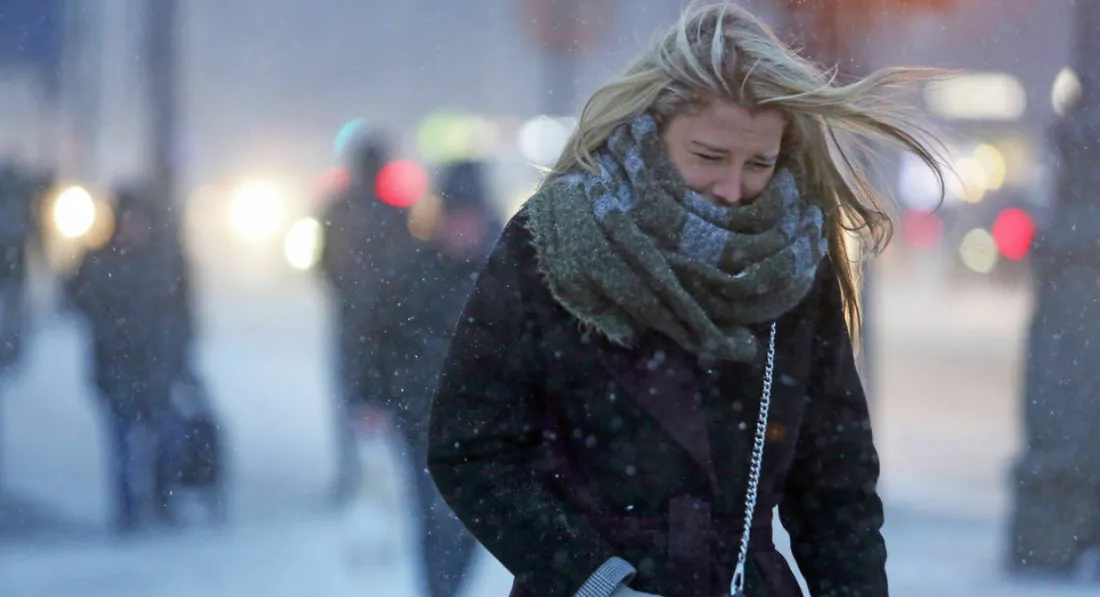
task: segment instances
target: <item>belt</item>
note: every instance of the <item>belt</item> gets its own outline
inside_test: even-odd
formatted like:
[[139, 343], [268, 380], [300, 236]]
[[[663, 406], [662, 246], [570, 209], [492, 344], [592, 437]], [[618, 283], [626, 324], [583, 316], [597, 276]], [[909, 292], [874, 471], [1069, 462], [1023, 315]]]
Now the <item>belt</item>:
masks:
[[[669, 580], [683, 589], [682, 593], [666, 597], [728, 597], [728, 588], [741, 538], [742, 517], [714, 516], [709, 502], [693, 496], [680, 496], [670, 500], [668, 517], [593, 517], [592, 522], [613, 543], [635, 546], [647, 546], [660, 551], [667, 551], [675, 578]], [[770, 509], [756, 515], [750, 528], [750, 552], [766, 552], [775, 550]], [[711, 575], [716, 566], [722, 572], [717, 579]], [[718, 579], [723, 586], [713, 586]]]

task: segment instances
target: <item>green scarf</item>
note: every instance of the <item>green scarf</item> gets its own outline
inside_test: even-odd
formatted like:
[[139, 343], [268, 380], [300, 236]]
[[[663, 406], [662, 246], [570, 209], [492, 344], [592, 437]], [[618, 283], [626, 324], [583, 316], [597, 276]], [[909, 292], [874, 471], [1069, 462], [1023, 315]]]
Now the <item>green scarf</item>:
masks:
[[747, 326], [769, 322], [796, 306], [809, 292], [826, 249], [821, 209], [802, 201], [792, 172], [778, 170], [766, 190], [752, 202], [726, 207], [716, 205], [688, 187], [668, 157], [655, 120], [646, 113], [617, 128], [596, 156], [600, 174], [579, 170], [550, 180], [524, 205], [542, 271], [556, 300], [581, 322], [621, 345], [629, 346], [647, 329], [662, 332], [691, 353], [711, 359], [750, 362], [756, 358], [761, 345]]

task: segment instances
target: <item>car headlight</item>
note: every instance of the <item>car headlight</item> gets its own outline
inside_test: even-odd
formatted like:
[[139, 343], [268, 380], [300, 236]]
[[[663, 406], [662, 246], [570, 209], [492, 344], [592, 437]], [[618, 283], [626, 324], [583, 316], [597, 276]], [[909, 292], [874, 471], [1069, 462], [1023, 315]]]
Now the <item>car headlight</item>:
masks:
[[71, 186], [62, 191], [57, 197], [53, 205], [52, 214], [54, 224], [60, 234], [68, 239], [77, 239], [88, 233], [96, 222], [96, 204], [89, 191], [79, 186]]
[[312, 218], [304, 218], [295, 222], [288, 230], [284, 240], [284, 255], [289, 265], [297, 270], [308, 270], [319, 261], [323, 244], [323, 231], [319, 222]]
[[282, 192], [277, 186], [262, 182], [253, 182], [242, 185], [231, 197], [230, 218], [234, 231], [241, 237], [247, 240], [263, 240], [273, 237], [278, 231], [284, 220], [286, 211], [285, 198]]

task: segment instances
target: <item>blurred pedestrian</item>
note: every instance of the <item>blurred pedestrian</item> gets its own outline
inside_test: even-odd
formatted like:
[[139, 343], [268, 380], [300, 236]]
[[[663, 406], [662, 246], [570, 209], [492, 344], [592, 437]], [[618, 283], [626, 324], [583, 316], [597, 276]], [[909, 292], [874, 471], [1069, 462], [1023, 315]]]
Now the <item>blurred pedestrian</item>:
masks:
[[392, 306], [384, 320], [386, 328], [385, 370], [390, 372], [387, 403], [397, 430], [407, 443], [409, 475], [416, 493], [415, 515], [419, 522], [421, 555], [427, 597], [452, 597], [458, 594], [479, 545], [442, 498], [426, 467], [428, 447], [428, 426], [431, 398], [450, 338], [477, 274], [500, 232], [501, 224], [492, 204], [486, 163], [464, 160], [443, 167], [438, 181], [439, 210], [434, 215], [426, 241], [414, 252], [415, 262], [401, 280], [386, 286], [396, 293], [386, 303]]
[[335, 306], [337, 400], [336, 417], [338, 462], [333, 498], [337, 505], [346, 504], [362, 479], [355, 432], [356, 422], [378, 424], [379, 404], [383, 374], [378, 368], [376, 356], [384, 340], [378, 327], [385, 305], [379, 311], [380, 296], [402, 271], [414, 241], [408, 231], [406, 210], [382, 202], [376, 192], [377, 176], [389, 159], [389, 143], [382, 131], [364, 128], [349, 145], [348, 158], [350, 184], [329, 198], [321, 218], [324, 240], [319, 269], [332, 290]]
[[143, 186], [120, 188], [115, 195], [116, 226], [111, 240], [103, 247], [88, 253], [66, 285], [70, 303], [86, 320], [90, 331], [93, 383], [99, 395], [110, 442], [113, 498], [116, 528], [121, 532], [135, 531], [144, 521], [144, 508], [151, 504], [153, 517], [164, 524], [177, 522], [171, 496], [177, 470], [169, 435], [173, 420], [169, 405], [173, 383], [188, 375], [193, 329], [189, 276], [178, 236], [168, 230], [163, 213]]
[[36, 226], [35, 210], [41, 206], [41, 201], [50, 185], [49, 178], [13, 160], [0, 164], [0, 372], [6, 372], [17, 365], [22, 355], [28, 323], [28, 313], [25, 294], [28, 270], [28, 253], [38, 236]]
[[860, 321], [858, 273], [845, 242], [853, 232], [884, 245], [890, 222], [859, 165], [855, 134], [891, 141], [938, 171], [936, 157], [914, 134], [924, 134], [914, 115], [881, 99], [886, 90], [921, 77], [923, 70], [883, 69], [850, 86], [836, 85], [820, 68], [796, 55], [747, 11], [730, 2], [692, 3], [669, 33], [591, 97], [569, 142], [542, 187], [508, 225], [479, 277], [454, 334], [431, 410], [429, 466], [442, 494], [470, 530], [515, 577], [512, 597], [622, 597], [634, 595], [791, 597], [802, 593], [791, 568], [772, 543], [772, 512], [777, 506], [811, 595], [887, 596], [882, 504], [876, 489], [879, 467], [867, 404], [852, 352]]

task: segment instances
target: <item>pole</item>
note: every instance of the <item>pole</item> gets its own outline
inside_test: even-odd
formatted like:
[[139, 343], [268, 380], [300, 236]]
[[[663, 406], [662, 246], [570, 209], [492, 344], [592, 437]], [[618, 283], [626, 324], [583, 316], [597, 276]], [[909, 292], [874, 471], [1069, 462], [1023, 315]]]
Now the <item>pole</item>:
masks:
[[100, 95], [101, 38], [99, 13], [93, 4], [76, 0], [67, 0], [64, 4], [63, 22], [65, 30], [62, 52], [62, 78], [58, 102], [60, 117], [57, 126], [61, 170], [63, 175], [87, 182], [93, 180], [97, 174], [98, 162], [97, 148], [100, 123]]
[[1014, 574], [1100, 578], [1100, 493], [1100, 370], [1100, 289], [1095, 282], [1100, 274], [1100, 196], [1100, 149], [1095, 140], [1100, 137], [1100, 39], [1100, 0], [1077, 0], [1072, 4], [1075, 42], [1074, 67], [1082, 86], [1078, 103], [1051, 128], [1051, 139], [1060, 159], [1056, 200], [1049, 220], [1040, 228], [1033, 254], [1035, 305], [1029, 332], [1025, 382], [1022, 395], [1023, 449], [1013, 466], [1014, 500], [1010, 523], [1008, 569]]
[[145, 55], [147, 91], [150, 110], [149, 134], [148, 145], [152, 162], [150, 166], [154, 196], [171, 229], [175, 229], [176, 194], [178, 190], [177, 149], [179, 144], [177, 70], [177, 34], [179, 5], [178, 0], [147, 0], [146, 8]]
[[543, 70], [545, 94], [544, 99], [544, 111], [547, 115], [555, 117], [571, 114], [576, 95], [577, 61], [573, 46], [566, 38], [573, 37], [568, 33], [575, 29], [579, 13], [578, 0], [542, 0], [549, 2], [550, 20], [547, 26], [556, 29], [556, 34], [567, 41], [566, 43], [544, 44], [542, 53], [544, 64]]

